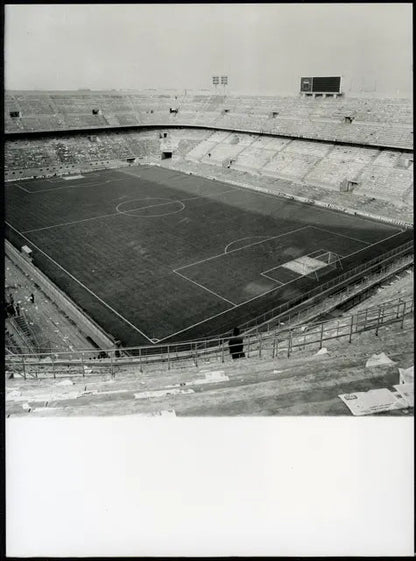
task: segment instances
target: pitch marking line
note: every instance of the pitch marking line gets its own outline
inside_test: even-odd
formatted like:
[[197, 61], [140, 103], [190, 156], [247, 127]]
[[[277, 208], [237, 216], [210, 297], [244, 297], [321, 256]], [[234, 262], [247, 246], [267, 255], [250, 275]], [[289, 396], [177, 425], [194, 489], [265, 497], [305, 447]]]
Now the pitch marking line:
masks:
[[[149, 205], [144, 207], [140, 207], [132, 209], [129, 209], [129, 211], [141, 210], [177, 203], [183, 204], [183, 207], [173, 213], [169, 213], [157, 215], [150, 216], [140, 215], [133, 215], [126, 211], [124, 212], [118, 209], [119, 205], [130, 202], [132, 201], [122, 201], [122, 202], [118, 204], [116, 208], [117, 212], [104, 215], [63, 223], [52, 225], [45, 227], [23, 231], [22, 234], [28, 233], [32, 233], [40, 231], [54, 228], [67, 226], [77, 224], [97, 219], [120, 215], [129, 216], [136, 218], [152, 218], [172, 215], [182, 211], [186, 208], [182, 201], [178, 200], [172, 200], [165, 203], [161, 203], [154, 205]], [[205, 197], [193, 197], [188, 199], [183, 199], [184, 201], [191, 200]]]
[[[290, 281], [287, 283], [282, 283], [265, 292], [247, 300], [239, 304], [234, 304], [233, 308], [220, 312], [184, 328], [165, 337], [160, 339], [159, 342], [162, 342], [175, 336], [179, 334], [187, 331], [191, 329], [223, 315], [234, 309], [238, 308], [247, 304], [253, 301], [277, 290], [280, 288], [284, 287], [294, 281]], [[297, 229], [289, 233], [308, 228], [308, 226]], [[257, 242], [249, 245], [255, 245], [263, 242]], [[270, 279], [277, 283], [281, 282], [274, 279]], [[179, 268], [172, 272], [178, 273]], [[283, 234], [279, 236], [274, 236], [277, 238], [287, 234]], [[190, 280], [188, 278], [181, 274], [185, 279]], [[217, 256], [213, 258], [226, 254], [224, 253]], [[297, 278], [292, 280], [299, 280]], [[239, 251], [237, 250], [231, 250], [234, 251]], [[206, 259], [209, 260], [210, 258]], [[205, 260], [201, 261], [204, 262]]]
[[122, 214], [118, 212], [110, 214], [97, 216], [79, 220], [58, 224], [53, 225], [45, 227], [34, 229], [29, 230], [21, 232], [21, 234], [32, 233], [58, 227], [63, 227], [93, 220], [107, 217], [116, 216]]
[[[159, 341], [162, 342], [175, 336], [179, 334], [187, 331], [191, 329], [227, 313], [231, 310], [226, 310], [224, 311], [204, 319], [165, 337], [160, 339]], [[302, 277], [298, 277], [287, 282], [280, 286], [277, 286], [270, 290], [262, 294], [256, 296], [240, 304], [235, 305], [234, 309], [245, 305], [248, 303], [286, 286], [296, 281]], [[405, 230], [400, 231], [384, 239], [369, 245], [366, 248], [389, 239], [395, 237]], [[342, 258], [350, 257], [356, 254], [361, 252], [365, 248], [362, 248], [349, 254], [343, 255]]]
[[[233, 306], [233, 307], [237, 307], [237, 304], [236, 304], [229, 300], [221, 296], [215, 292], [191, 279], [190, 279], [184, 275], [176, 271], [172, 271], [176, 274], [180, 276], [184, 279], [192, 283], [209, 292], [215, 296], [227, 302]], [[233, 308], [229, 308], [229, 310], [231, 309]]]
[[[166, 202], [140, 207], [129, 209], [125, 211], [118, 209], [121, 205], [125, 204], [139, 200], [146, 200], [146, 198], [142, 199], [136, 199], [126, 200], [119, 203], [116, 208], [117, 212], [121, 214], [125, 214], [129, 215], [128, 212], [133, 212], [137, 210], [142, 210], [157, 207], [169, 205], [178, 203], [183, 205], [181, 209], [180, 209], [174, 213], [170, 213], [161, 215], [148, 216], [136, 216], [138, 217], [151, 218], [157, 216], [165, 216], [177, 213], [185, 209], [186, 207], [183, 203], [193, 200], [202, 199], [211, 199], [211, 197], [207, 197], [203, 195], [204, 196], [195, 196], [187, 198], [181, 199], [166, 199]], [[162, 197], [149, 197], [150, 200], [155, 199], [162, 199]], [[221, 195], [227, 193], [232, 191], [225, 191], [227, 192], [221, 193]]]
[[[252, 192], [257, 193], [264, 196], [273, 198], [274, 200], [278, 199], [282, 199], [287, 200], [293, 203], [305, 205], [305, 203], [301, 201], [297, 201], [296, 199], [287, 199], [287, 197], [283, 197], [278, 193], [274, 194], [256, 190], [254, 187], [245, 187], [233, 183], [238, 190], [243, 191], [248, 191]], [[346, 215], [343, 211], [335, 209], [328, 208], [317, 206], [312, 207], [320, 211], [344, 216]], [[347, 214], [349, 216], [353, 216], [355, 219], [364, 220], [373, 224], [375, 223], [380, 223], [380, 221], [375, 218], [370, 218], [365, 216], [359, 215], [351, 215]], [[397, 227], [387, 223], [383, 223], [383, 227], [397, 230]], [[221, 180], [221, 182], [227, 184], [226, 180]]]
[[208, 196], [209, 194], [210, 193], [205, 194], [182, 199], [182, 201], [187, 201], [201, 199], [215, 200], [215, 197], [238, 191], [235, 189], [228, 189], [230, 190], [223, 191], [219, 193], [214, 193], [212, 197]]
[[272, 280], [275, 282], [280, 283], [280, 285], [275, 288], [278, 288], [285, 287], [293, 282], [298, 280], [304, 276], [306, 275], [301, 275], [297, 273], [294, 273], [298, 275], [297, 277], [289, 281], [284, 282], [284, 283], [273, 278], [263, 272], [262, 271], [261, 275], [270, 280]]
[[51, 178], [47, 178], [43, 179], [43, 181], [54, 184], [55, 183], [64, 183], [69, 180], [72, 181], [74, 180], [76, 175], [76, 179], [82, 179], [86, 177], [79, 174], [75, 174], [73, 175], [66, 175], [58, 176]]
[[[278, 285], [274, 288], [280, 288], [283, 286], [288, 283], [285, 283], [283, 282], [268, 276], [263, 273], [260, 273], [260, 275], [261, 275], [277, 284]], [[264, 293], [260, 295], [259, 296], [266, 294]], [[274, 290], [273, 288], [272, 290]]]
[[[248, 236], [234, 240], [227, 245], [224, 250], [224, 254], [228, 253], [228, 248], [233, 244], [237, 242], [242, 241], [246, 239], [260, 238], [263, 240], [261, 241], [266, 241], [270, 239], [273, 239], [273, 237], [263, 236], [258, 235], [254, 235], [252, 236]], [[243, 246], [240, 248], [237, 249], [245, 249], [243, 248], [247, 246]]]
[[341, 234], [336, 233], [317, 226], [309, 226], [312, 228], [316, 230], [321, 230], [321, 231], [329, 233], [335, 236], [339, 236], [348, 239], [362, 243], [368, 246], [372, 244], [368, 243], [370, 242], [366, 242], [357, 238], [352, 237]]
[[[234, 187], [221, 192], [215, 193], [209, 192], [188, 198], [182, 199], [178, 199], [180, 202], [199, 199], [205, 199], [215, 200], [215, 197], [234, 192], [239, 192], [242, 190], [236, 187]], [[142, 176], [123, 168], [116, 170], [118, 173], [125, 174], [138, 179], [142, 179]], [[172, 174], [174, 178], [189, 179], [189, 175], [182, 172], [178, 172], [173, 174]], [[147, 170], [151, 169], [153, 172], [153, 168], [148, 166]], [[144, 178], [148, 181], [153, 181], [150, 179]], [[162, 184], [158, 183], [158, 185], [164, 185], [162, 182]], [[213, 180], [207, 180], [210, 182]], [[214, 196], [209, 196], [211, 194]]]
[[[120, 205], [127, 204], [139, 200], [147, 200], [145, 199], [135, 199], [123, 201], [118, 204], [116, 208], [117, 213], [130, 216], [129, 212], [133, 212], [137, 210], [142, 210], [179, 203], [182, 204], [182, 208], [179, 209], [176, 213], [185, 209], [186, 208], [182, 201], [178, 200], [168, 200], [164, 203], [160, 203], [141, 207], [132, 208], [125, 211], [119, 209]], [[156, 197], [150, 197], [150, 200], [155, 199], [159, 199]], [[147, 216], [142, 216], [132, 215], [135, 217], [145, 217]], [[166, 214], [162, 215], [156, 215], [159, 216], [165, 216]], [[167, 215], [173, 214], [172, 212]]]
[[67, 176], [58, 176], [50, 177], [42, 179], [37, 179], [37, 181], [42, 180], [40, 181], [45, 182], [53, 184], [65, 184], [65, 183], [68, 179], [65, 178], [69, 178], [74, 177], [69, 175]]
[[363, 250], [378, 244], [380, 244], [387, 240], [395, 237], [399, 235], [404, 232], [406, 231], [404, 230], [399, 230], [401, 231], [397, 232], [394, 234], [376, 242], [371, 243], [373, 244], [369, 244], [364, 248], [362, 248], [344, 256], [342, 257], [351, 257], [351, 256], [356, 254]]
[[43, 193], [48, 192], [52, 192], [65, 189], [85, 188], [90, 187], [98, 186], [102, 186], [110, 183], [124, 181], [121, 179], [108, 179], [98, 183], [76, 183], [66, 184], [61, 186], [48, 189], [41, 189], [33, 191], [27, 191], [31, 194]]
[[[259, 245], [273, 239], [276, 239], [281, 237], [290, 235], [296, 232], [310, 228], [310, 226], [305, 226], [280, 235], [274, 236], [264, 240], [258, 242], [254, 242], [245, 246], [216, 255], [207, 258], [184, 266], [179, 267], [173, 271], [176, 271], [194, 266], [220, 257], [226, 255], [257, 245]], [[234, 241], [239, 241], [238, 239]]]
[[[362, 251], [363, 251], [364, 248], [362, 248], [358, 250], [349, 254], [343, 254], [337, 253], [337, 255], [340, 259], [341, 260], [343, 259], [351, 256]], [[283, 282], [283, 286], [286, 286], [298, 280], [307, 275], [302, 275], [298, 274], [298, 277], [284, 283]], [[261, 273], [261, 275], [266, 276], [264, 277], [274, 280], [265, 273], [267, 273], [275, 269], [277, 269], [281, 267], [283, 265], [279, 265], [273, 269], [270, 269], [266, 271]], [[317, 251], [322, 251], [326, 252], [330, 250], [325, 250], [321, 249], [319, 250], [315, 250], [310, 253], [314, 253]]]
[[60, 269], [88, 292], [101, 303], [113, 313], [132, 328], [139, 333], [144, 337], [150, 342], [153, 340], [150, 338], [140, 330], [133, 324], [103, 300], [95, 293], [58, 263], [45, 252], [37, 246], [28, 238], [6, 221], [5, 222], [7, 225], [21, 236], [30, 244], [52, 262]]
[[30, 191], [25, 188], [18, 183], [17, 182], [13, 182], [12, 185], [14, 185], [21, 189], [22, 190], [30, 194], [33, 192], [31, 191]]
[[179, 334], [187, 331], [193, 328], [203, 324], [209, 321], [227, 313], [233, 309], [235, 309], [241, 306], [241, 304], [237, 305], [233, 308], [218, 313], [193, 324], [178, 331], [170, 334], [168, 336], [159, 339], [159, 342], [162, 342], [175, 336]]
[[[294, 281], [288, 281], [290, 282], [275, 287], [265, 292], [234, 306], [234, 307], [204, 319], [183, 329], [169, 335], [159, 340], [161, 342], [165, 341], [165, 340], [184, 332], [185, 332], [199, 325], [200, 325], [227, 313], [232, 310], [236, 309], [264, 296], [273, 292], [289, 284]], [[293, 280], [298, 280], [297, 278]], [[279, 282], [278, 280], [274, 282]]]
[[[187, 331], [195, 327], [222, 315], [229, 312], [232, 309], [240, 307], [248, 303], [274, 291], [282, 287], [278, 286], [262, 294], [256, 296], [240, 304], [234, 305], [234, 307], [204, 319], [201, 321], [184, 328], [163, 338], [159, 339], [159, 342], [162, 342], [174, 336]], [[148, 340], [153, 343], [153, 340], [148, 337], [129, 322], [124, 317], [119, 314], [114, 309], [114, 311], [119, 317], [130, 325], [137, 331], [141, 334]], [[394, 234], [377, 242], [368, 245], [367, 247], [380, 243], [388, 239], [395, 237], [405, 230], [401, 229]], [[276, 236], [276, 238], [304, 229], [309, 228], [314, 226], [306, 226], [285, 234], [281, 234], [280, 236]], [[235, 188], [225, 192], [228, 192], [246, 190], [243, 187], [235, 186]], [[333, 213], [336, 212], [339, 214], [339, 212], [332, 209], [320, 209], [320, 210]], [[363, 248], [345, 256], [343, 257], [349, 257], [362, 251]], [[259, 192], [259, 193], [276, 199], [276, 196], [267, 193]], [[218, 257], [225, 254], [225, 252], [217, 256], [203, 260], [196, 263], [200, 263], [210, 259]], [[20, 232], [10, 225], [9, 226], [21, 235], [31, 243], [32, 243], [29, 239], [22, 235]], [[89, 288], [85, 287], [87, 291], [92, 292], [90, 293], [101, 301], [98, 296], [96, 296]], [[282, 285], [285, 286], [299, 279], [294, 279]], [[193, 264], [181, 267], [173, 272], [177, 272], [180, 268], [181, 269], [191, 266]], [[360, 217], [360, 219], [369, 221], [374, 222], [373, 220], [368, 219], [364, 217]], [[250, 244], [246, 247], [267, 241], [266, 239], [261, 242], [257, 242], [254, 244]], [[104, 302], [102, 303], [112, 311], [113, 311], [111, 307]], [[45, 254], [47, 258], [51, 259], [53, 261], [48, 255], [38, 248], [41, 252]], [[80, 281], [74, 277], [73, 277], [75, 281], [82, 285]], [[57, 264], [61, 268], [68, 274], [72, 277], [71, 273], [67, 273], [67, 271]], [[231, 250], [229, 253], [233, 251], [237, 251], [244, 248], [244, 247], [236, 250]], [[395, 227], [389, 226], [391, 228], [397, 230]], [[205, 198], [203, 197], [192, 197], [195, 198]], [[339, 235], [332, 232], [329, 232], [335, 235]], [[189, 280], [187, 277], [183, 277]], [[34, 247], [36, 247], [34, 243]]]
[[[284, 266], [285, 262], [281, 264], [276, 266], [272, 268], [262, 272], [260, 274], [272, 280], [273, 280], [271, 276], [270, 278], [267, 274], [274, 270], [278, 269]], [[311, 252], [308, 254], [303, 255], [291, 260], [292, 261], [293, 261], [302, 257], [309, 256], [318, 251], [319, 252], [328, 252], [328, 250], [325, 250], [321, 248], [322, 249], [315, 250]], [[287, 284], [285, 283], [281, 283], [282, 285]], [[301, 275], [299, 276], [303, 276], [305, 275]], [[276, 282], [280, 282], [282, 281], [278, 281]], [[334, 253], [336, 252], [331, 252]]]
[[[281, 283], [281, 286], [286, 286], [308, 275], [304, 274], [300, 274], [295, 272], [290, 269], [288, 269], [292, 272], [298, 275], [297, 277], [289, 281], [284, 282], [286, 283]], [[276, 282], [280, 282], [282, 281], [277, 281], [268, 275], [266, 274], [274, 270], [281, 268], [284, 265], [282, 264], [259, 274], [271, 280], [275, 280]], [[337, 254], [337, 256], [341, 259], [348, 257], [353, 254], [354, 253], [346, 255]], [[321, 250], [315, 250], [309, 254], [305, 256], [309, 256], [317, 251], [322, 251], [327, 252], [327, 250]], [[336, 252], [331, 252], [334, 253]]]

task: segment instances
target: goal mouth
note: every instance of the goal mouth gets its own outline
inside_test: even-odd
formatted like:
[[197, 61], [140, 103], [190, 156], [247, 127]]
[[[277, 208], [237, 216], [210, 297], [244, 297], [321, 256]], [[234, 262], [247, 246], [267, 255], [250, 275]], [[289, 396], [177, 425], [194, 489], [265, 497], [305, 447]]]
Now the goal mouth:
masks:
[[78, 179], [82, 179], [85, 177], [82, 175], [76, 174], [78, 175], [62, 176], [62, 179], [69, 181]]
[[307, 255], [299, 257], [282, 265], [282, 267], [289, 269], [299, 275], [319, 280], [320, 277], [325, 273], [342, 268], [341, 259], [339, 255], [333, 252], [324, 250], [318, 250]]

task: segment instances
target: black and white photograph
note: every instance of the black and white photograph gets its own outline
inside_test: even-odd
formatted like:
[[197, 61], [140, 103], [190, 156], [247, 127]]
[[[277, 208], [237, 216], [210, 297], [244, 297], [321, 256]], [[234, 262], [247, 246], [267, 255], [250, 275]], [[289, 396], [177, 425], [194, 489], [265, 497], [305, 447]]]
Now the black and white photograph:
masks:
[[[90, 556], [413, 555], [413, 440], [414, 393], [412, 5], [408, 3], [10, 3], [4, 8], [4, 274], [6, 465], [9, 556]], [[370, 519], [368, 535], [362, 531], [367, 515]]]

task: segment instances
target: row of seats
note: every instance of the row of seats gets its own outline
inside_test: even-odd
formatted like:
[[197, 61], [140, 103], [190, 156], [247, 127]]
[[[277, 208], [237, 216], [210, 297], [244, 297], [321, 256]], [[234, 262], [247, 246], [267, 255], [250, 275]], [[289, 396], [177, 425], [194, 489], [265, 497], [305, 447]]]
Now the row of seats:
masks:
[[[55, 166], [59, 169], [61, 164], [67, 165], [88, 163], [106, 160], [125, 160], [135, 158], [142, 158], [147, 156], [160, 154], [160, 142], [159, 133], [155, 131], [148, 132], [103, 133], [81, 136], [65, 136], [57, 138], [34, 139], [29, 141], [25, 140], [14, 140], [5, 142], [5, 170], [8, 171], [41, 168]], [[196, 130], [197, 135], [190, 135], [188, 149], [182, 146], [182, 152], [186, 153], [190, 147], [198, 143], [205, 133]], [[177, 134], [178, 144], [182, 139], [183, 135]]]
[[[403, 319], [398, 316], [397, 296], [393, 301], [381, 300], [379, 295], [378, 306], [362, 305], [361, 314], [357, 311], [314, 326], [309, 322], [292, 329], [289, 346], [288, 332], [280, 332], [278, 344], [273, 333], [264, 333], [262, 337], [243, 335], [246, 359], [233, 361], [228, 352], [200, 353], [197, 366], [189, 356], [182, 357], [176, 362], [160, 361], [151, 363], [113, 360], [88, 360], [89, 353], [84, 353], [83, 363], [65, 352], [59, 355], [60, 360], [26, 361], [24, 372], [21, 358], [7, 361], [7, 375], [6, 399], [8, 416], [95, 415], [98, 410], [109, 415], [135, 414], [160, 416], [162, 411], [166, 414], [191, 416], [204, 415], [317, 415], [352, 414], [339, 396], [346, 393], [394, 386], [403, 381], [403, 372], [411, 381], [413, 330], [412, 315], [408, 312]], [[378, 356], [380, 349], [395, 360], [388, 367], [367, 369], [368, 360]], [[388, 326], [380, 320], [380, 309], [384, 310], [382, 318], [394, 319]], [[413, 408], [405, 401], [403, 414], [412, 414]], [[345, 354], [346, 346], [354, 350]], [[403, 371], [399, 378], [398, 367]]]
[[394, 197], [408, 200], [409, 189], [413, 184], [413, 159], [407, 154], [393, 151], [314, 142], [223, 131], [183, 130], [172, 130], [167, 134], [169, 143], [159, 131], [117, 133], [98, 133], [94, 135], [74, 136], [27, 141], [19, 140], [7, 141], [5, 145], [5, 171], [10, 172], [18, 170], [76, 165], [112, 160], [126, 161], [133, 158], [160, 157], [164, 145], [171, 147], [175, 159], [182, 159], [211, 166], [226, 167], [247, 172], [299, 182], [339, 192], [341, 182], [347, 180], [356, 182], [354, 192], [390, 201]]
[[[277, 97], [207, 95], [155, 94], [120, 92], [69, 92], [63, 93], [43, 92], [7, 92], [5, 98], [5, 132], [48, 130], [61, 130], [73, 128], [157, 124], [193, 124], [258, 131], [297, 136], [362, 143], [371, 143], [389, 146], [413, 147], [412, 108], [410, 100], [387, 100], [351, 98], [315, 99], [296, 97]], [[352, 117], [352, 123], [344, 123], [344, 117]], [[11, 117], [12, 112], [20, 116]]]
[[403, 199], [413, 184], [413, 160], [408, 154], [392, 151], [322, 143], [314, 143], [309, 141], [269, 138], [223, 132], [216, 132], [192, 148], [185, 157], [189, 161], [219, 166], [224, 166], [224, 161], [233, 169], [295, 181], [339, 191], [341, 183], [345, 180], [356, 182], [355, 192], [391, 201], [394, 196]]

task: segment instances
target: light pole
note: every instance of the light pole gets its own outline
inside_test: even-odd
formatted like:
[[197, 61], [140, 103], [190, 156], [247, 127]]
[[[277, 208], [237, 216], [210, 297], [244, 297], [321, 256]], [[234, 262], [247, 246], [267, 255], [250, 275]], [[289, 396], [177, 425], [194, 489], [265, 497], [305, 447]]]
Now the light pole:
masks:
[[223, 86], [223, 90], [225, 94], [225, 89], [228, 84], [228, 76], [221, 76], [221, 83]]

